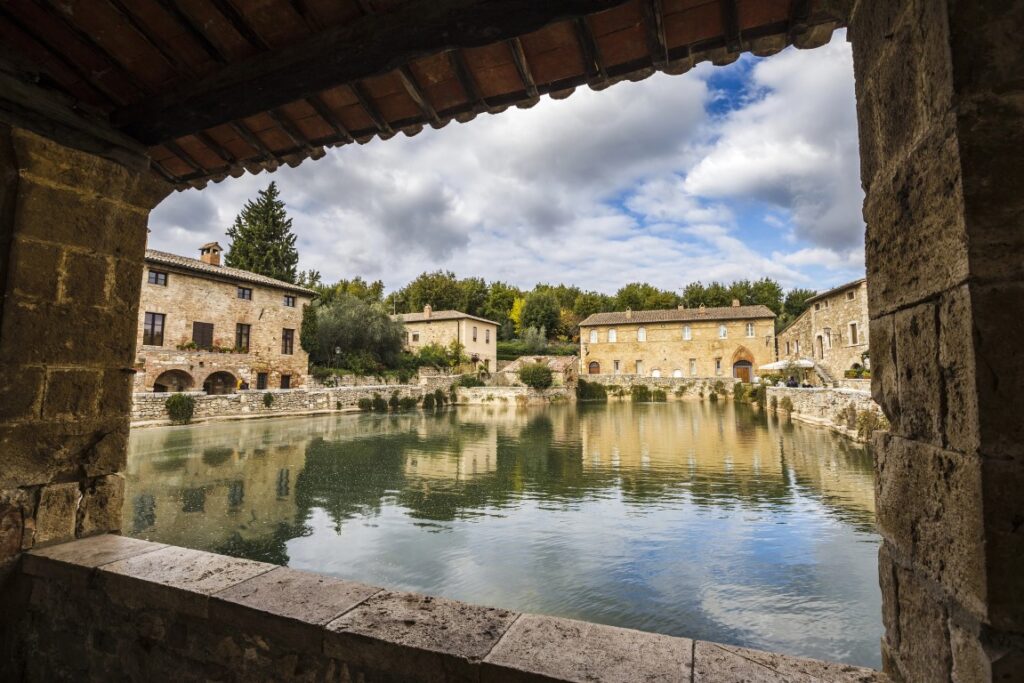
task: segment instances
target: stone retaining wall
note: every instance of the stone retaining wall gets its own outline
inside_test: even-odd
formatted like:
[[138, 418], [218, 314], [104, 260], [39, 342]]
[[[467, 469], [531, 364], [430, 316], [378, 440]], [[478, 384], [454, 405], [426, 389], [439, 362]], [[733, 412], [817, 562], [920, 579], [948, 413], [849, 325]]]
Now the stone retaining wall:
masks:
[[852, 389], [867, 392], [871, 392], [871, 379], [863, 379], [841, 378], [835, 382], [839, 388]]
[[576, 400], [575, 392], [564, 387], [553, 387], [541, 392], [530, 389], [524, 386], [487, 386], [469, 388], [461, 387], [457, 389], [457, 403], [470, 405], [511, 404], [518, 404], [522, 405], [567, 402]]
[[34, 681], [61, 680], [140, 680], [433, 681], [748, 681], [771, 683], [804, 679], [878, 683], [884, 678], [871, 670], [650, 633], [473, 605], [446, 599], [395, 591], [257, 562], [106, 534], [34, 551], [25, 557], [18, 578], [23, 603], [17, 607], [16, 655], [0, 663], [0, 679]]
[[[625, 392], [624, 397], [628, 398], [632, 386], [643, 385], [653, 389], [663, 389], [670, 400], [675, 398], [696, 399], [709, 395], [720, 381], [726, 392], [732, 394], [734, 385], [740, 381], [733, 377], [713, 377], [709, 378], [693, 377], [686, 378], [666, 377], [657, 378], [648, 376], [630, 375], [583, 375], [579, 378], [588, 382], [601, 384], [607, 386], [618, 386], [623, 388]], [[675, 393], [677, 389], [683, 389], [679, 396]], [[615, 397], [609, 395], [610, 399]]]
[[[260, 391], [250, 390], [224, 395], [209, 395], [199, 392], [187, 392], [195, 401], [194, 420], [224, 417], [246, 417], [319, 411], [350, 410], [357, 408], [359, 399], [372, 398], [375, 394], [387, 399], [397, 390], [400, 397], [410, 396], [418, 398], [435, 390], [434, 386], [406, 385], [373, 385], [315, 389], [273, 390]], [[165, 405], [170, 393], [138, 393], [133, 395], [132, 410], [132, 422], [169, 421]], [[273, 395], [273, 401], [269, 407], [264, 404], [264, 394]], [[437, 387], [446, 392], [453, 378], [449, 378], [447, 383]]]
[[776, 412], [785, 412], [780, 406], [787, 397], [792, 403], [793, 408], [789, 416], [794, 420], [826, 427], [859, 441], [865, 442], [870, 440], [870, 433], [859, 433], [857, 420], [863, 420], [862, 413], [871, 413], [878, 417], [881, 422], [875, 427], [882, 430], [888, 427], [880, 407], [872, 398], [870, 392], [839, 388], [803, 388], [769, 387], [766, 394], [770, 411], [774, 405]]

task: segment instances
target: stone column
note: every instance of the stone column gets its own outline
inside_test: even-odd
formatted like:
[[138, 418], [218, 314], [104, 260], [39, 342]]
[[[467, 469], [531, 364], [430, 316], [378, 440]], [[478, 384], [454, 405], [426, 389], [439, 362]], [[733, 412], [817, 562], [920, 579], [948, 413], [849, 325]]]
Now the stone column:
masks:
[[15, 587], [4, 584], [20, 552], [31, 547], [119, 529], [124, 485], [119, 473], [125, 465], [139, 299], [149, 212], [171, 189], [145, 171], [130, 170], [112, 161], [67, 148], [29, 132], [0, 124], [0, 427], [0, 613], [17, 598]]
[[852, 13], [849, 35], [854, 50], [865, 208], [873, 393], [892, 423], [891, 433], [875, 437], [878, 525], [884, 540], [879, 559], [885, 629], [882, 646], [885, 668], [897, 681], [1024, 681], [1024, 308], [1024, 48], [1024, 2], [994, 0], [860, 0]]

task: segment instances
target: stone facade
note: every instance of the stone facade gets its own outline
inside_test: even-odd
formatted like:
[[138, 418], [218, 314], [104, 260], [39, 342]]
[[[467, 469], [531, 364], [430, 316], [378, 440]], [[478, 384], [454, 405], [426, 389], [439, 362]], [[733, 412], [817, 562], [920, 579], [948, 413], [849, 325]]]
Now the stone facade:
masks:
[[[873, 426], [878, 429], [887, 428], [881, 408], [873, 400], [869, 391], [837, 388], [803, 388], [767, 387], [767, 397], [769, 409], [788, 414], [791, 419], [802, 422], [827, 427], [855, 440], [866, 442], [871, 440], [871, 433], [865, 430], [865, 426]], [[870, 413], [882, 419], [879, 424], [864, 419], [864, 413]], [[778, 409], [778, 405], [785, 400], [792, 406], [791, 410]]]
[[[308, 369], [308, 355], [301, 347], [299, 340], [303, 309], [313, 299], [311, 291], [269, 278], [220, 265], [219, 246], [214, 243], [204, 247], [203, 261], [147, 250], [138, 320], [138, 347], [134, 391], [204, 390], [211, 394], [232, 391], [243, 383], [254, 389], [264, 380], [266, 388], [282, 388], [284, 375], [290, 388], [305, 385]], [[196, 340], [194, 323], [213, 324], [211, 341], [216, 350], [191, 349]], [[145, 326], [154, 313], [163, 316], [161, 339], [146, 338]], [[247, 325], [247, 350], [243, 352], [223, 352], [244, 347], [245, 339], [238, 336], [238, 325]], [[292, 330], [290, 346], [283, 339], [286, 330]]]
[[458, 405], [533, 405], [572, 402], [576, 400], [575, 391], [563, 386], [554, 386], [541, 392], [521, 385], [513, 386], [459, 387], [456, 391]]
[[808, 309], [778, 335], [778, 359], [795, 361], [802, 358], [814, 361], [818, 367], [824, 370], [830, 381], [838, 381], [844, 377], [844, 373], [855, 365], [866, 365], [869, 361], [864, 356], [869, 348], [868, 300], [867, 281], [862, 279], [832, 289], [808, 300]]
[[461, 344], [472, 362], [491, 372], [497, 368], [497, 338], [498, 324], [492, 321], [456, 311], [434, 311], [428, 304], [421, 313], [394, 314], [392, 318], [403, 323], [406, 329], [406, 349], [415, 351], [429, 343], [447, 347], [453, 342]]
[[[591, 375], [583, 378], [588, 382], [599, 383], [611, 388], [618, 387], [622, 389], [624, 397], [629, 399], [632, 386], [641, 385], [646, 386], [650, 389], [664, 389], [670, 401], [675, 398], [686, 399], [694, 399], [706, 397], [720, 387], [730, 395], [734, 390], [735, 386], [740, 380], [732, 377], [692, 378], [682, 378], [666, 377], [656, 378], [648, 376], [626, 375], [615, 376], [609, 375]], [[609, 399], [614, 397], [610, 394]]]
[[758, 374], [757, 367], [775, 361], [774, 314], [764, 306], [739, 306], [738, 302], [732, 307], [594, 314], [580, 324], [580, 374], [589, 381], [591, 375], [637, 375], [655, 377], [695, 378], [744, 376], [748, 382]]

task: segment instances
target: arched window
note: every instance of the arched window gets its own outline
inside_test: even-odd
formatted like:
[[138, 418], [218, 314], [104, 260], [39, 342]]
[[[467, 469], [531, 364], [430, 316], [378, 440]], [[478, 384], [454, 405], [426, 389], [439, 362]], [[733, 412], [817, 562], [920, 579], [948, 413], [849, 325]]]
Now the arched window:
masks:
[[646, 329], [643, 327], [639, 327], [637, 331], [637, 342], [646, 342]]
[[598, 332], [595, 328], [590, 331], [589, 337], [590, 343], [598, 343]]
[[617, 341], [617, 330], [613, 328], [608, 331], [608, 342], [613, 343]]
[[660, 378], [661, 376], [661, 370], [656, 368], [651, 371], [651, 377], [656, 378]]
[[675, 369], [674, 371], [673, 369], [672, 377], [676, 378], [680, 378], [683, 377], [683, 371], [680, 369]]
[[588, 366], [588, 374], [595, 375], [600, 374], [600, 364], [596, 361], [591, 361]]

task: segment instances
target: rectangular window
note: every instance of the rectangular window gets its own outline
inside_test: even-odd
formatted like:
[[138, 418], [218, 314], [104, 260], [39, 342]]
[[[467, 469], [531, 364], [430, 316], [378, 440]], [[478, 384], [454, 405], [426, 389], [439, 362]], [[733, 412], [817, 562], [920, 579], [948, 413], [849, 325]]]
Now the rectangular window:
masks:
[[620, 361], [618, 360], [614, 360], [613, 363], [613, 370], [614, 374], [618, 375], [620, 372]]
[[411, 333], [411, 338], [412, 342], [418, 342], [420, 337], [420, 336], [418, 332], [415, 332]]
[[791, 352], [790, 349], [790, 342], [787, 341], [786, 344], [786, 353], [787, 357]]
[[163, 334], [165, 318], [165, 314], [146, 312], [144, 316], [143, 345], [163, 346]]
[[617, 329], [610, 329], [608, 332], [608, 342], [613, 343], [617, 341]]
[[719, 328], [719, 333], [718, 335], [720, 339], [724, 339], [727, 338], [727, 329], [726, 325], [720, 325]]
[[263, 390], [267, 389], [268, 381], [268, 373], [264, 372], [259, 372], [257, 375], [257, 384], [256, 388], [259, 390]]
[[167, 273], [165, 272], [153, 270], [152, 269], [148, 271], [148, 283], [161, 286], [167, 286]]
[[213, 339], [214, 327], [213, 323], [198, 322], [194, 322], [193, 327], [192, 340], [198, 348], [208, 350], [212, 348], [213, 344]]
[[282, 330], [282, 336], [281, 353], [283, 354], [290, 355], [294, 353], [294, 329], [286, 328]]
[[295, 307], [296, 303], [295, 296], [291, 295], [284, 295], [283, 302], [284, 306], [289, 307]]
[[475, 342], [477, 341], [477, 327], [473, 325], [472, 330], [472, 341]]
[[851, 291], [847, 293], [847, 299], [849, 300], [853, 300], [855, 297], [855, 292], [853, 291]]
[[598, 343], [598, 331], [595, 329], [590, 331], [590, 337], [589, 335], [590, 343]]
[[252, 289], [250, 288], [238, 286], [237, 291], [237, 296], [239, 299], [252, 300]]
[[747, 337], [751, 338], [755, 336], [755, 327], [753, 323], [746, 323], [746, 329]]
[[715, 358], [715, 372], [716, 376], [721, 375], [722, 371], [722, 358]]
[[814, 305], [814, 309], [815, 311], [820, 310], [821, 303], [817, 303]]
[[644, 365], [642, 360], [637, 360], [636, 363], [636, 374], [639, 375], [643, 375], [644, 369]]
[[290, 383], [291, 375], [281, 374], [280, 387], [282, 389], [290, 389]]
[[693, 358], [689, 359], [689, 370], [691, 376], [697, 376], [697, 360]]
[[850, 341], [851, 345], [858, 345], [858, 334], [857, 323], [850, 323]]
[[490, 343], [490, 330], [486, 328], [485, 333], [485, 343], [488, 344]]
[[683, 339], [688, 341], [692, 339], [692, 332], [691, 327], [687, 325], [683, 329]]
[[795, 340], [795, 353], [798, 355], [800, 352], [800, 343], [798, 339], [796, 342]]
[[249, 351], [251, 326], [249, 324], [237, 323], [236, 328], [235, 349], [243, 353], [248, 353]]

